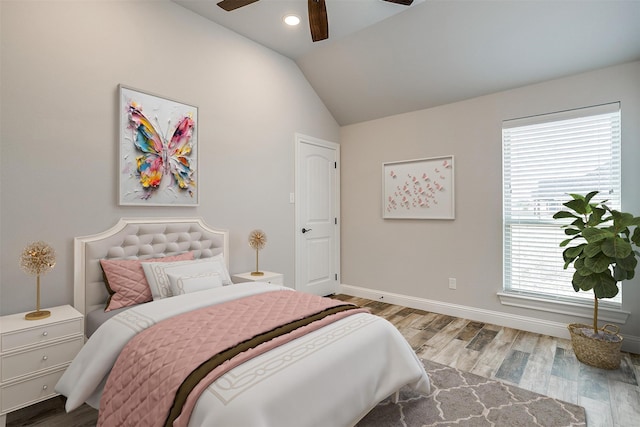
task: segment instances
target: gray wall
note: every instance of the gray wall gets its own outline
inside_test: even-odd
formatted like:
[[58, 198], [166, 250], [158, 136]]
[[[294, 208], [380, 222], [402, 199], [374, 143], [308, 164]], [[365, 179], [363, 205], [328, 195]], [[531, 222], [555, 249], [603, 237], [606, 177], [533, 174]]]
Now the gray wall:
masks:
[[[78, 1], [0, 1], [1, 20], [0, 183], [0, 314], [32, 310], [35, 305], [35, 279], [24, 274], [18, 267], [18, 256], [27, 243], [41, 239], [55, 246], [58, 259], [56, 267], [42, 278], [42, 306], [73, 303], [73, 237], [96, 233], [113, 226], [120, 217], [199, 216], [213, 226], [231, 231], [231, 273], [252, 270], [256, 257], [245, 241], [253, 228], [263, 228], [270, 240], [260, 256], [261, 268], [281, 272], [291, 287], [294, 274], [294, 205], [289, 203], [289, 193], [294, 191], [294, 132], [338, 142], [339, 126], [292, 61], [166, 0], [150, 2]], [[118, 148], [118, 87], [119, 83], [199, 106], [199, 207], [121, 207], [117, 205]]]
[[[503, 120], [617, 101], [622, 101], [622, 163], [623, 209], [640, 215], [640, 119], [640, 61], [508, 91], [439, 107], [385, 118], [341, 128], [342, 184], [341, 192], [342, 224], [342, 245], [341, 250], [342, 284], [463, 306], [475, 310], [483, 310], [566, 323], [585, 320], [561, 315], [501, 305], [496, 293], [502, 289], [502, 259], [501, 124]], [[385, 162], [438, 156], [455, 155], [455, 220], [383, 220], [381, 210], [381, 164]], [[632, 313], [621, 332], [640, 337], [640, 278], [623, 284], [623, 309]], [[457, 278], [457, 290], [448, 289], [449, 277]]]
[[[253, 267], [254, 255], [245, 240], [251, 228], [264, 228], [270, 239], [260, 258], [262, 268], [282, 272], [292, 285], [294, 249], [294, 210], [288, 196], [294, 190], [294, 131], [341, 143], [342, 280], [345, 284], [476, 308], [564, 322], [576, 320], [564, 316], [502, 306], [495, 295], [502, 287], [501, 208], [501, 120], [620, 100], [623, 110], [623, 208], [640, 214], [640, 168], [640, 63], [636, 62], [457, 103], [340, 128], [292, 61], [167, 1], [133, 2], [1, 1], [0, 6], [0, 313], [6, 314], [34, 309], [35, 280], [18, 269], [18, 255], [27, 242], [44, 239], [57, 249], [58, 265], [43, 278], [43, 307], [72, 303], [73, 237], [103, 231], [124, 216], [201, 216], [211, 225], [231, 230], [231, 272], [247, 271]], [[199, 106], [200, 206], [195, 208], [123, 207], [117, 206], [117, 85], [121, 83]], [[381, 220], [380, 173], [382, 162], [452, 154], [456, 157], [456, 221], [385, 221]], [[640, 283], [638, 279], [624, 285], [624, 308], [633, 313], [622, 332], [640, 337]], [[459, 289], [452, 291], [446, 287], [448, 277], [457, 277]]]

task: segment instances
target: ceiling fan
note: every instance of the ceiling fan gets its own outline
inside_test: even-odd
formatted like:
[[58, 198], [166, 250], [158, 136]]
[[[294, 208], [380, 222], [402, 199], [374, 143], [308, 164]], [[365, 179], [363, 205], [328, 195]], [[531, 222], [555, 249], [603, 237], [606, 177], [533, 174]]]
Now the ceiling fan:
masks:
[[[328, 22], [325, 3], [325, 0], [308, 0], [308, 6], [309, 24], [313, 42], [323, 40], [328, 38]], [[226, 11], [232, 11], [258, 1], [259, 0], [223, 0], [216, 4]], [[389, 2], [408, 6], [412, 4], [413, 0], [382, 0]]]

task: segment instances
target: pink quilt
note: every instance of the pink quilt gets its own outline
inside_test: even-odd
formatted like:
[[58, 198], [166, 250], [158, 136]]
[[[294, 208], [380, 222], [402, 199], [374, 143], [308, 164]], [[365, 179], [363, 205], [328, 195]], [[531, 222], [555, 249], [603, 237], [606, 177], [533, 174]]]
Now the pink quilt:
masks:
[[[163, 321], [141, 332], [125, 346], [110, 374], [100, 402], [98, 426], [126, 426], [147, 427], [168, 425], [186, 426], [191, 412], [200, 394], [217, 378], [239, 364], [268, 350], [351, 314], [364, 311], [353, 306], [345, 307], [343, 302], [292, 291], [276, 291], [251, 296], [189, 312]], [[202, 380], [194, 379], [194, 374], [210, 364], [210, 372], [201, 374]], [[254, 346], [254, 341], [263, 335], [267, 340]], [[225, 361], [216, 362], [226, 354], [232, 354], [231, 358]], [[308, 318], [312, 320], [316, 318], [321, 319], [305, 324]], [[193, 388], [189, 393], [185, 393], [185, 388]], [[335, 313], [322, 317], [327, 313]]]

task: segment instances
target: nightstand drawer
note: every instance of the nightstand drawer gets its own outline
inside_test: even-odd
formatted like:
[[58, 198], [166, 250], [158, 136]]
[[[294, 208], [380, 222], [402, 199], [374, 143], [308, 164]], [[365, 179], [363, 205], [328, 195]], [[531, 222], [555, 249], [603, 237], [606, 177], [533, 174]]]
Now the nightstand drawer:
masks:
[[1, 346], [3, 353], [13, 349], [46, 342], [52, 340], [71, 335], [83, 333], [83, 320], [81, 317], [65, 322], [38, 326], [11, 333], [6, 333], [2, 334], [2, 344]]
[[30, 350], [2, 356], [1, 362], [2, 366], [2, 376], [1, 380], [5, 382], [14, 378], [66, 363], [70, 363], [82, 347], [85, 339], [80, 335], [78, 338], [68, 341], [61, 342], [51, 345], [46, 345]]
[[265, 282], [270, 284], [279, 285], [284, 285], [284, 278], [283, 274], [274, 272], [267, 271], [263, 271], [263, 275], [252, 275], [250, 272], [237, 274], [232, 276], [232, 283], [253, 282]]
[[65, 368], [46, 375], [10, 385], [2, 387], [0, 391], [1, 395], [0, 401], [1, 401], [0, 413], [8, 412], [54, 396], [57, 394], [54, 389], [56, 384], [64, 372]]

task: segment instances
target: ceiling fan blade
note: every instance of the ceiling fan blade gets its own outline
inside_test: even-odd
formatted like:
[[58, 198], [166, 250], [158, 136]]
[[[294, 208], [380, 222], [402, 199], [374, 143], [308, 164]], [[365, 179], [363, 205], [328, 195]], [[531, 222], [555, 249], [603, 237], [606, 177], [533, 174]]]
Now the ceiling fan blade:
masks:
[[413, 0], [384, 0], [388, 2], [389, 2], [403, 5], [408, 6], [412, 4]]
[[216, 4], [226, 11], [232, 11], [236, 9], [240, 8], [255, 2], [259, 0], [223, 0]]
[[325, 0], [308, 0], [308, 6], [309, 22], [313, 43], [328, 38], [328, 22], [326, 10]]

